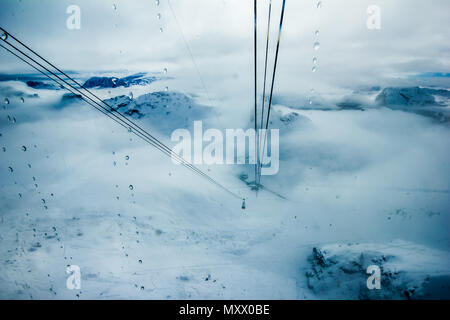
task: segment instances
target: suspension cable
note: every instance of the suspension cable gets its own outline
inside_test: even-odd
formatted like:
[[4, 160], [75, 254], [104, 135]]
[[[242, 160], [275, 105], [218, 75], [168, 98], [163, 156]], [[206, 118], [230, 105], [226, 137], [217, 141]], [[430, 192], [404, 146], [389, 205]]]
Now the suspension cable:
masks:
[[[196, 174], [205, 178], [212, 183], [231, 194], [235, 197], [240, 199], [241, 197], [224, 186], [174, 152], [167, 146], [122, 114], [115, 108], [111, 106], [59, 69], [5, 30], [6, 29], [0, 27], [1, 30], [31, 52], [74, 83], [79, 87], [89, 93], [107, 107], [106, 108], [56, 74], [56, 73], [50, 70], [10, 43], [4, 39], [1, 40], [8, 45], [14, 50], [29, 59], [32, 63], [26, 60], [11, 50], [0, 44], [0, 46], [53, 81], [73, 94], [77, 95], [77, 93], [81, 96], [84, 101], [113, 120], [120, 125], [127, 129], [140, 138], [179, 163]], [[42, 68], [56, 78], [54, 78], [38, 68], [36, 65]], [[62, 85], [58, 80], [62, 81], [66, 85]]]
[[257, 139], [258, 141], [257, 126], [257, 0], [254, 0], [254, 118], [255, 140], [255, 162], [256, 160], [255, 167], [255, 184], [256, 184], [258, 177], [259, 160], [258, 155], [258, 146]]
[[[263, 92], [262, 105], [261, 116], [260, 129], [263, 129], [264, 121], [265, 98], [266, 90], [266, 78], [267, 74], [268, 54], [268, 49], [270, 33], [271, 16], [272, 0], [270, 0], [269, 3], [268, 21], [267, 28], [266, 46], [265, 53], [265, 60], [264, 75]], [[261, 137], [258, 141], [259, 145], [258, 149], [261, 150]], [[258, 168], [258, 180], [259, 180], [260, 172], [260, 168]], [[259, 159], [261, 159], [262, 158], [260, 154]], [[259, 185], [259, 181], [257, 182]]]
[[[286, 0], [283, 0], [279, 27], [277, 43], [273, 72], [272, 77], [271, 88], [270, 92], [268, 109], [267, 118], [265, 126], [264, 141], [262, 153], [262, 160], [260, 164], [261, 168], [264, 160], [264, 153], [266, 145], [267, 135], [267, 131], [269, 124], [270, 114], [272, 102], [274, 85], [277, 65], [281, 36], [282, 29], [285, 10], [285, 6]], [[259, 180], [260, 182], [261, 177], [261, 173], [260, 171]]]

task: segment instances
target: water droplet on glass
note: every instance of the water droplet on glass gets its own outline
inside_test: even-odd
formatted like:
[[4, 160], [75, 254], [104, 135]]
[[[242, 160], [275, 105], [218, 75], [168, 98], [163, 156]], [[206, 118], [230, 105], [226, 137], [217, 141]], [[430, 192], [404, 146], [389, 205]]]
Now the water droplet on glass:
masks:
[[160, 0], [155, 0], [155, 3], [158, 7], [160, 3]]
[[112, 5], [113, 10], [117, 10], [117, 5], [115, 4]]
[[5, 97], [4, 102], [7, 106], [9, 104], [9, 100], [10, 99], [6, 98]]
[[164, 90], [167, 92], [168, 90], [169, 92], [169, 87], [166, 86]]
[[163, 28], [162, 27], [159, 29], [160, 33], [163, 33]]
[[22, 103], [25, 103], [25, 101], [23, 97], [20, 98], [20, 99]]
[[2, 147], [3, 152], [6, 152], [6, 147]]
[[116, 85], [117, 87], [117, 81], [118, 79], [117, 78], [113, 78], [112, 80], [114, 88]]
[[315, 65], [314, 67], [313, 65], [312, 70], [313, 73], [316, 72], [317, 69]]
[[12, 167], [8, 167], [9, 172], [12, 173], [14, 171]]
[[129, 98], [132, 99], [133, 99], [134, 96], [132, 92], [129, 93]]
[[166, 75], [167, 75], [168, 71], [168, 69], [166, 68], [163, 69], [163, 74]]
[[1, 38], [2, 40], [6, 40], [8, 37], [7, 33], [5, 31], [1, 31]]
[[131, 158], [127, 155], [126, 157], [125, 155], [125, 159], [128, 160]]
[[319, 34], [319, 30], [316, 30], [314, 34], [316, 36], [320, 35]]
[[309, 100], [309, 104], [312, 105], [312, 100]]
[[129, 189], [132, 190], [134, 189], [133, 185], [129, 185]]
[[317, 60], [318, 61], [316, 57], [313, 57], [313, 61], [312, 59], [313, 64], [317, 64]]
[[319, 42], [315, 42], [313, 46], [314, 50], [317, 50], [315, 51], [319, 50], [320, 46], [320, 43]]
[[317, 4], [317, 8], [321, 8], [322, 7], [322, 3], [320, 0]]
[[22, 148], [22, 151], [26, 152], [25, 151], [27, 150], [26, 146], [22, 146], [21, 150]]
[[44, 205], [46, 203], [45, 199], [41, 199], [41, 201]]
[[141, 264], [142, 264], [142, 260], [137, 261]]
[[162, 17], [162, 16], [159, 12], [157, 15], [158, 20], [159, 19], [163, 18]]

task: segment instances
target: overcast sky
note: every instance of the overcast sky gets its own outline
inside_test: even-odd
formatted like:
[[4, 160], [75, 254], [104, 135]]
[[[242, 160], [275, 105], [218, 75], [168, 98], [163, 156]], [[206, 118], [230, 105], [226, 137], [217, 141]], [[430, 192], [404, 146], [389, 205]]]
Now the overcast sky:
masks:
[[[105, 71], [124, 70], [128, 72], [142, 71], [157, 72], [167, 67], [170, 76], [184, 81], [202, 92], [198, 74], [181, 35], [182, 31], [191, 49], [201, 75], [212, 96], [216, 97], [234, 92], [247, 91], [252, 89], [253, 0], [170, 0], [179, 22], [179, 29], [166, 0], [161, 0], [159, 6], [152, 0], [88, 0], [69, 1], [61, 0], [1, 0], [3, 5], [0, 13], [1, 25], [65, 70], [82, 71]], [[326, 90], [345, 87], [352, 88], [368, 85], [386, 85], [397, 82], [414, 83], [410, 76], [428, 72], [450, 72], [450, 22], [448, 15], [450, 4], [449, 0], [418, 1], [404, 0], [355, 0], [323, 1], [319, 9], [315, 0], [287, 0], [286, 11], [279, 61], [276, 90], [283, 92], [307, 92], [311, 89]], [[263, 66], [263, 56], [268, 2], [259, 0], [260, 48], [260, 71]], [[69, 30], [66, 26], [67, 6], [77, 4], [81, 10], [81, 30]], [[8, 72], [29, 71], [24, 65], [0, 50], [0, 70]], [[365, 24], [369, 16], [366, 11], [370, 5], [377, 5], [381, 10], [381, 30], [369, 30]], [[273, 0], [271, 58], [273, 56], [282, 0]], [[317, 72], [311, 73], [313, 55], [318, 58]], [[320, 42], [320, 50], [314, 51], [312, 44], [316, 41]], [[445, 86], [449, 78], [435, 79]], [[320, 30], [316, 37], [315, 30]]]

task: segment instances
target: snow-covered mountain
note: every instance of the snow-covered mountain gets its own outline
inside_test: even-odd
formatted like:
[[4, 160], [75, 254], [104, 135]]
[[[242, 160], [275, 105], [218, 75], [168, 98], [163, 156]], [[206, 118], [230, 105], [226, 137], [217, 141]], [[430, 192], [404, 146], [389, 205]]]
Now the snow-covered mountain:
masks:
[[145, 73], [138, 73], [121, 78], [113, 77], [92, 77], [86, 80], [83, 85], [86, 88], [108, 88], [125, 87], [129, 87], [135, 85], [147, 85], [162, 78], [154, 76], [149, 76]]
[[[115, 88], [122, 87], [127, 88], [136, 85], [145, 86], [162, 79], [160, 76], [149, 75], [149, 74], [143, 72], [138, 73], [121, 77], [111, 76], [93, 76], [84, 81], [83, 86], [88, 89], [95, 88], [99, 89], [102, 88]], [[26, 83], [27, 86], [34, 89], [57, 90], [63, 89], [60, 86], [56, 85], [53, 81], [42, 75], [38, 74], [23, 75], [7, 74], [0, 74], [0, 82], [13, 81], [20, 81]], [[83, 74], [74, 74], [69, 72], [69, 75], [75, 79], [84, 78]], [[65, 79], [61, 74], [60, 76]], [[168, 77], [164, 78], [168, 80]]]
[[218, 116], [213, 108], [201, 105], [197, 103], [190, 97], [182, 93], [166, 91], [158, 91], [139, 96], [135, 99], [132, 95], [123, 95], [104, 100], [108, 105], [121, 112], [135, 119], [140, 119], [146, 122], [148, 126], [155, 129], [164, 134], [169, 136], [172, 131], [179, 128], [190, 128], [195, 120], [200, 120], [207, 121], [213, 117]]
[[27, 86], [36, 89], [57, 90], [63, 89], [61, 87], [56, 85], [57, 84], [42, 81], [30, 80], [28, 81], [26, 81]]
[[[450, 265], [450, 258], [447, 252], [433, 249], [404, 241], [394, 241], [381, 244], [371, 243], [349, 243], [325, 245], [320, 248], [313, 248], [308, 260], [311, 266], [305, 274], [307, 278], [308, 286], [315, 294], [333, 299], [450, 299], [450, 271], [443, 266]], [[381, 271], [380, 276], [381, 288], [368, 289], [367, 280], [369, 276], [367, 272], [369, 266], [377, 266]]]
[[[246, 199], [246, 210], [241, 209], [242, 202], [182, 167], [174, 165], [167, 157], [89, 106], [77, 96], [64, 91], [26, 86], [26, 81], [46, 81], [38, 78], [0, 80], [0, 101], [8, 100], [0, 111], [0, 202], [0, 298], [27, 299], [190, 299], [314, 299], [445, 298], [450, 271], [448, 227], [449, 128], [408, 110], [445, 110], [435, 93], [435, 106], [377, 106], [374, 100], [380, 89], [324, 96], [318, 107], [294, 96], [280, 97], [273, 106], [270, 128], [280, 128], [280, 169], [276, 176], [262, 176], [262, 187], [256, 195], [251, 189], [254, 167], [235, 165], [200, 166], [202, 170]], [[146, 85], [137, 84], [112, 88], [95, 87], [90, 90], [119, 112], [129, 117], [165, 143], [174, 129], [191, 127], [193, 121], [200, 120], [215, 128], [235, 128], [235, 117], [251, 128], [251, 105], [240, 104], [242, 99], [220, 101], [225, 107], [210, 107], [186, 90], [164, 90], [164, 84], [152, 82]], [[382, 270], [382, 291], [367, 291], [365, 267], [376, 263]], [[68, 290], [66, 268], [71, 263], [81, 268], [81, 290]], [[235, 105], [230, 122], [225, 116]]]
[[436, 105], [436, 101], [432, 93], [438, 93], [433, 90], [417, 87], [413, 87], [409, 88], [386, 88], [381, 91], [377, 96], [375, 102], [380, 105], [385, 106], [432, 106]]

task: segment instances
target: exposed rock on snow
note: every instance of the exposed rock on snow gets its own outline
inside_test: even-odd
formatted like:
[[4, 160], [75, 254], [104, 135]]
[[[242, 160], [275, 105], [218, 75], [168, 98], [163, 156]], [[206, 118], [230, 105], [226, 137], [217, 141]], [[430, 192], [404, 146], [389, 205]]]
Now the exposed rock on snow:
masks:
[[368, 107], [373, 105], [373, 101], [370, 97], [371, 94], [373, 94], [373, 91], [368, 91], [364, 92], [354, 92], [353, 94], [342, 97], [339, 102], [336, 103], [337, 108], [338, 107], [342, 110], [356, 110], [363, 111]]
[[338, 107], [342, 109], [349, 110], [357, 110], [364, 111], [364, 108], [362, 108], [361, 103], [358, 102], [353, 100], [347, 100], [337, 104]]
[[116, 97], [111, 99], [105, 100], [107, 104], [125, 114], [136, 119], [142, 119], [149, 122], [153, 128], [157, 128], [160, 132], [167, 133], [171, 133], [174, 129], [181, 128], [190, 128], [195, 120], [204, 120], [216, 114], [213, 108], [197, 104], [189, 97], [181, 93], [175, 92], [152, 92], [154, 93], [145, 94], [134, 99], [124, 95]]
[[[450, 298], [450, 255], [446, 252], [435, 250], [411, 243], [402, 241], [395, 241], [387, 244], [335, 244], [313, 249], [312, 253], [308, 259], [311, 269], [306, 274], [309, 289], [321, 297], [332, 299], [433, 299], [437, 298], [446, 299]], [[368, 290], [367, 285], [367, 280], [370, 275], [365, 272], [370, 265], [377, 265], [381, 271], [381, 289]]]
[[445, 123], [450, 121], [450, 114], [448, 110], [449, 109], [444, 107], [449, 105], [450, 97], [450, 91], [443, 89], [422, 88], [416, 87], [410, 88], [386, 88], [376, 97], [375, 102], [380, 106], [384, 106], [392, 109], [405, 110], [419, 114], [437, 120], [438, 122]]
[[41, 81], [33, 81], [31, 80], [26, 82], [27, 86], [36, 89], [42, 89], [53, 90], [57, 90], [61, 89], [60, 87], [54, 84], [49, 83]]
[[283, 113], [279, 110], [276, 109], [272, 111], [271, 119], [269, 122], [269, 129], [280, 129], [280, 132], [282, 132], [286, 129], [295, 127], [308, 125], [311, 124], [311, 120], [305, 116], [299, 114], [299, 113], [295, 112]]
[[292, 123], [298, 119], [299, 115], [298, 113], [292, 112], [288, 114], [280, 117], [280, 121], [285, 124], [288, 125], [292, 124]]
[[122, 78], [110, 77], [91, 77], [82, 85], [86, 88], [106, 88], [125, 87], [129, 87], [133, 85], [146, 85], [158, 80], [160, 80], [160, 78], [153, 76], [146, 76], [145, 77], [146, 73], [139, 73]]
[[420, 106], [435, 105], [436, 103], [434, 96], [431, 93], [429, 89], [427, 89], [416, 87], [412, 87], [410, 88], [387, 88], [383, 89], [381, 93], [376, 97], [376, 103], [383, 106]]
[[71, 102], [82, 99], [82, 96], [78, 94], [71, 93], [67, 93], [62, 96], [61, 101], [62, 103], [66, 103]]

